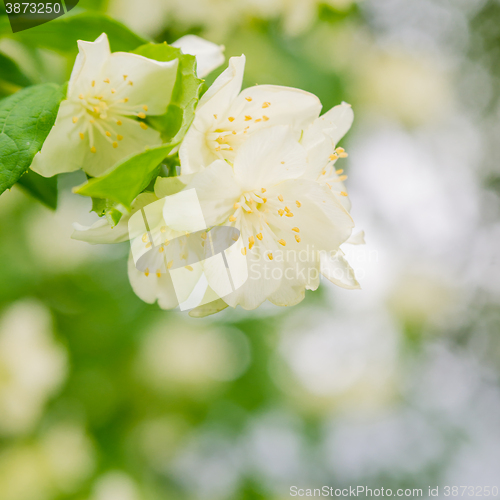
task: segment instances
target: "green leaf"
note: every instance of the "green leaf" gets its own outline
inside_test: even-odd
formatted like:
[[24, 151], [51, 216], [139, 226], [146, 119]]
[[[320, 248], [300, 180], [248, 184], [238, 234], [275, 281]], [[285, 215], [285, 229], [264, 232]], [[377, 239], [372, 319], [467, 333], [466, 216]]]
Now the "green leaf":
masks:
[[40, 201], [48, 207], [54, 210], [57, 208], [58, 194], [57, 185], [58, 187], [57, 175], [49, 178], [44, 177], [29, 169], [26, 173], [22, 175], [17, 184], [30, 194]]
[[130, 51], [148, 41], [133, 32], [124, 25], [103, 14], [88, 11], [76, 14], [70, 13], [50, 22], [13, 35], [9, 27], [8, 31], [4, 28], [4, 35], [14, 36], [16, 40], [31, 46], [47, 48], [64, 53], [77, 53], [77, 40], [93, 41], [104, 32], [108, 35], [112, 51]]
[[123, 205], [128, 209], [130, 209], [132, 201], [148, 186], [152, 179], [158, 172], [160, 163], [170, 152], [176, 144], [170, 143], [155, 148], [149, 149], [139, 154], [123, 160], [112, 169], [102, 176], [90, 179], [88, 182], [74, 189], [75, 192], [81, 195], [110, 200]]
[[21, 88], [31, 85], [32, 83], [29, 78], [24, 75], [16, 63], [6, 55], [0, 52], [0, 66], [1, 70], [0, 77], [0, 96], [8, 95], [17, 91]]
[[110, 225], [113, 227], [117, 224], [121, 218], [123, 214], [117, 207], [118, 204], [116, 202], [106, 199], [96, 198], [92, 198], [92, 210], [100, 217], [106, 217]]
[[196, 76], [196, 58], [191, 55], [183, 54], [179, 48], [172, 47], [166, 44], [154, 44], [150, 43], [137, 48], [134, 53], [159, 61], [169, 61], [178, 58], [179, 60], [177, 80], [173, 92], [171, 101], [165, 115], [149, 117], [149, 123], [162, 133], [162, 139], [167, 142], [180, 142], [183, 138], [194, 118], [194, 112], [202, 92], [203, 81]]
[[0, 194], [14, 185], [31, 164], [34, 156], [41, 148], [55, 121], [60, 103], [64, 96], [63, 88], [53, 84], [43, 84], [26, 88], [0, 101]]

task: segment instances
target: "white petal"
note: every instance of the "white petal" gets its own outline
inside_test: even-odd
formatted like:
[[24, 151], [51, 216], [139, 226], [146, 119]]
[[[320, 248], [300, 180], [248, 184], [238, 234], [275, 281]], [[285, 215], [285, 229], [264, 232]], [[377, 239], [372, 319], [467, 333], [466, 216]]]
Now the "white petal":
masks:
[[186, 189], [195, 189], [202, 208], [203, 215], [208, 227], [223, 223], [234, 211], [233, 205], [240, 197], [242, 193], [235, 180], [232, 168], [225, 161], [217, 160], [208, 167], [194, 176], [191, 182], [187, 185]]
[[197, 307], [189, 312], [190, 317], [202, 318], [219, 312], [227, 308], [229, 306], [221, 298], [212, 302]]
[[350, 128], [353, 122], [354, 116], [351, 105], [343, 102], [342, 104], [334, 107], [314, 121], [311, 125], [304, 133], [303, 143], [307, 149], [307, 144], [315, 141], [315, 138], [323, 134], [330, 138], [334, 146], [339, 142], [341, 138], [345, 135]]
[[[289, 217], [285, 215], [281, 216], [276, 211], [272, 211], [267, 215], [272, 227], [276, 227], [281, 231], [288, 231], [288, 237], [284, 237], [285, 241], [295, 239], [295, 233], [291, 228], [296, 227], [300, 229], [301, 246], [309, 245], [310, 250], [337, 250], [341, 244], [345, 242], [351, 234], [354, 224], [350, 215], [329, 191], [325, 190], [316, 182], [300, 179], [287, 181], [266, 191], [267, 199], [283, 197], [283, 206], [288, 207], [293, 216]], [[298, 200], [300, 207], [296, 206]]]
[[[152, 60], [136, 54], [118, 52], [111, 54], [103, 68], [101, 74], [102, 78], [110, 78], [109, 85], [117, 87], [116, 95], [129, 99], [127, 107], [138, 107], [137, 113], [142, 111], [142, 106], [147, 105], [147, 114], [156, 115], [164, 114], [170, 101], [177, 76], [178, 59], [165, 62]], [[124, 85], [124, 75], [128, 77]], [[121, 85], [120, 90], [117, 85]]]
[[128, 272], [129, 280], [133, 290], [140, 299], [147, 303], [153, 304], [157, 301], [159, 306], [163, 309], [172, 309], [178, 306], [179, 302], [174, 289], [171, 278], [169, 273], [163, 273], [158, 278], [154, 270], [146, 276], [144, 272], [138, 270], [135, 265], [131, 254], [128, 261]]
[[300, 177], [305, 171], [307, 167], [306, 153], [302, 146], [295, 140], [288, 127], [279, 126], [262, 130], [251, 136], [239, 149], [236, 156], [234, 166], [235, 178], [243, 190], [252, 190], [274, 185], [285, 180]]
[[366, 244], [365, 239], [365, 233], [364, 231], [360, 231], [350, 236], [352, 237], [350, 237], [346, 242], [348, 244], [357, 245], [361, 245]]
[[64, 172], [71, 172], [80, 169], [84, 164], [87, 152], [90, 154], [88, 140], [81, 140], [75, 127], [72, 121], [72, 117], [79, 113], [80, 107], [71, 103], [70, 101], [63, 101], [60, 106], [55, 124], [44, 143], [40, 152], [36, 154], [30, 168], [44, 177], [49, 177]]
[[111, 53], [108, 39], [106, 34], [102, 33], [94, 42], [78, 41], [79, 53], [75, 61], [68, 87], [68, 95], [77, 95], [81, 92], [86, 91], [97, 73], [100, 74], [101, 70]]
[[219, 76], [202, 97], [197, 107], [195, 118], [180, 147], [179, 154], [183, 173], [188, 174], [196, 172], [206, 167], [215, 159], [213, 153], [207, 149], [205, 133], [218, 121], [216, 117], [223, 116], [240, 91], [243, 78], [245, 63], [245, 56], [230, 58], [228, 68]]
[[[94, 130], [94, 145], [96, 149], [96, 153], [92, 153], [88, 145], [88, 140], [82, 141], [86, 143], [87, 147], [83, 154], [82, 167], [86, 173], [94, 177], [101, 176], [118, 162], [131, 155], [137, 154], [143, 151], [148, 147], [152, 148], [162, 144], [160, 133], [153, 128], [149, 127], [144, 131], [137, 120], [122, 118], [123, 126], [115, 128], [125, 138], [118, 143], [118, 147], [114, 148], [111, 140], [102, 134]], [[66, 156], [73, 156], [73, 151], [68, 148], [66, 144], [62, 143], [58, 146]]]
[[188, 54], [196, 56], [197, 68], [197, 77], [202, 78], [224, 63], [225, 58], [223, 53], [224, 51], [224, 47], [213, 43], [195, 35], [186, 35], [177, 40], [170, 45], [180, 48], [184, 54]]
[[320, 252], [321, 273], [333, 283], [343, 288], [350, 289], [359, 289], [361, 288], [355, 277], [354, 272], [347, 262], [342, 251], [340, 249], [336, 254], [330, 255], [326, 252]]
[[227, 116], [236, 117], [231, 126], [237, 129], [249, 126], [248, 135], [261, 128], [279, 125], [288, 125], [297, 135], [298, 140], [302, 130], [318, 118], [322, 106], [320, 100], [313, 94], [302, 90], [289, 87], [268, 85], [260, 85], [244, 89], [234, 101], [227, 112]]
[[183, 190], [192, 179], [194, 175], [187, 175], [185, 176], [182, 175], [174, 177], [158, 177], [155, 182], [154, 190], [157, 197], [162, 198], [175, 194]]

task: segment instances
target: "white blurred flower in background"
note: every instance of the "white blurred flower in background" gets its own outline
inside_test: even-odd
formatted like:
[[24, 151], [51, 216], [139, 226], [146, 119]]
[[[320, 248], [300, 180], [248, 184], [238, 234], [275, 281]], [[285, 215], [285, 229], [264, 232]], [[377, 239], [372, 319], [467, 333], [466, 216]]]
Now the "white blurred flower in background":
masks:
[[4, 447], [0, 455], [0, 490], [2, 500], [50, 500], [57, 497], [61, 494], [70, 494], [76, 492], [93, 472], [95, 464], [95, 457], [93, 445], [85, 431], [79, 424], [72, 422], [54, 423], [44, 431], [40, 437], [33, 443], [28, 445], [20, 444]]
[[14, 435], [30, 431], [38, 420], [48, 399], [57, 392], [66, 375], [66, 353], [62, 346], [55, 342], [52, 332], [52, 324], [50, 314], [42, 305], [34, 301], [27, 301], [14, 304], [4, 311], [0, 319], [0, 435]]
[[201, 326], [190, 321], [184, 321], [178, 317], [168, 322], [151, 326], [143, 341], [139, 355], [137, 366], [142, 379], [150, 386], [160, 392], [167, 393], [172, 392], [207, 398], [222, 382], [236, 379], [246, 371], [250, 361], [250, 347], [247, 339], [242, 332], [219, 325]]
[[93, 492], [89, 500], [142, 500], [143, 496], [140, 492], [139, 488], [135, 481], [128, 475], [126, 473], [119, 471], [111, 471], [99, 477], [94, 484], [93, 488]]

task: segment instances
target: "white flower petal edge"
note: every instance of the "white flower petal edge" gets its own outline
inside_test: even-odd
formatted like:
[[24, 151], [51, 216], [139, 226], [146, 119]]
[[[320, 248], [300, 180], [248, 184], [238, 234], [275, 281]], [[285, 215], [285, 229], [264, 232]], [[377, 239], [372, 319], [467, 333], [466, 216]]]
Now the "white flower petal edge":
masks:
[[321, 110], [321, 104], [317, 96], [301, 90], [287, 87], [265, 85], [252, 87], [241, 91], [245, 62], [245, 58], [242, 56], [230, 58], [228, 69], [223, 72], [201, 99], [193, 123], [184, 140], [179, 152], [183, 174], [194, 173], [203, 169], [217, 159], [234, 161], [237, 149], [253, 134], [262, 129], [280, 125], [288, 125], [298, 140], [303, 130], [318, 117]]
[[201, 79], [223, 64], [225, 60], [224, 53], [224, 46], [215, 44], [195, 35], [186, 35], [171, 44], [172, 46], [180, 48], [184, 54], [189, 54], [196, 57], [197, 67], [197, 76]]
[[66, 100], [62, 102], [55, 124], [41, 150], [35, 157], [31, 169], [46, 177], [83, 168], [89, 175], [99, 176], [123, 158], [161, 144], [160, 134], [146, 125], [142, 120], [148, 115], [163, 114], [168, 106], [176, 79], [178, 61], [159, 62], [134, 54], [116, 52], [111, 54], [106, 34], [102, 34], [95, 42], [78, 41], [79, 51], [71, 76]]

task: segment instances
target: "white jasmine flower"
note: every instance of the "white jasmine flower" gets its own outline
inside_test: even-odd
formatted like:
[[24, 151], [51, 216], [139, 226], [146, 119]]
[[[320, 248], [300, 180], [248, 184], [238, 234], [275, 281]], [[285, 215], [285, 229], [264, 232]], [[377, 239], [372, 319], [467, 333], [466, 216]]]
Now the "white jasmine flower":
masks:
[[147, 115], [160, 115], [165, 113], [176, 81], [178, 60], [159, 62], [134, 54], [118, 52], [111, 54], [107, 36], [103, 33], [95, 42], [78, 41], [79, 51], [69, 82], [67, 97], [61, 104], [55, 125], [44, 144], [40, 153], [36, 154], [31, 168], [45, 177], [82, 168], [90, 175], [99, 176], [124, 157], [161, 144], [160, 133], [148, 127], [144, 121]]
[[215, 44], [195, 35], [186, 35], [171, 44], [174, 47], [180, 48], [184, 54], [194, 55], [196, 57], [197, 67], [197, 75], [199, 78], [203, 78], [224, 63], [224, 46]]
[[193, 123], [185, 137], [179, 152], [183, 174], [194, 173], [209, 165], [217, 159], [234, 160], [237, 148], [254, 133], [264, 128], [279, 125], [288, 125], [294, 133], [296, 138], [300, 138], [302, 130], [308, 126], [318, 117], [321, 110], [321, 104], [318, 98], [312, 94], [298, 89], [269, 85], [255, 86], [240, 92], [241, 88], [246, 57], [242, 56], [229, 59], [229, 68], [221, 74], [200, 100]]
[[[242, 253], [247, 256], [248, 280], [238, 289], [223, 299], [232, 308], [239, 304], [246, 309], [254, 309], [267, 299], [278, 305], [293, 305], [302, 300], [306, 288], [315, 290], [319, 284], [319, 273], [324, 270], [326, 277], [335, 272], [330, 265], [331, 260], [345, 272], [344, 262], [335, 260], [341, 244], [349, 238], [354, 225], [349, 213], [330, 190], [316, 181], [305, 177], [308, 167], [306, 150], [294, 138], [288, 127], [279, 126], [257, 132], [241, 146], [236, 154], [233, 167], [223, 160], [217, 160], [196, 175], [186, 189], [195, 188], [208, 226], [225, 225], [235, 227], [240, 231], [243, 244]], [[205, 271], [209, 284], [217, 283], [219, 275], [207, 265]]]

